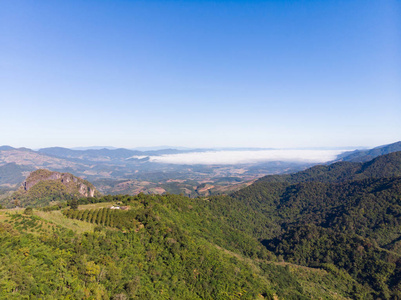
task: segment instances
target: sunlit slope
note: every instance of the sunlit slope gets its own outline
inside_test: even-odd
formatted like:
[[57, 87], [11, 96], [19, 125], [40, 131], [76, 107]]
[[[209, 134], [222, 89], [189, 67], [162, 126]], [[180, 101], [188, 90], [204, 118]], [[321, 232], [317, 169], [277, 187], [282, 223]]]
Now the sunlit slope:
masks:
[[[281, 263], [253, 238], [235, 229], [208, 208], [207, 200], [195, 200], [180, 196], [142, 196], [132, 198], [122, 197], [120, 203], [128, 205], [128, 211], [114, 210], [120, 219], [135, 220], [135, 230], [104, 225], [99, 213], [118, 203], [102, 203], [98, 205], [80, 205], [77, 216], [88, 211], [97, 216], [89, 222], [65, 217], [66, 212], [41, 212], [33, 209], [33, 215], [27, 215], [22, 211], [2, 210], [0, 216], [2, 276], [0, 280], [1, 296], [15, 298], [31, 295], [47, 299], [65, 297], [69, 295], [73, 298], [98, 297], [107, 299], [117, 297], [137, 299], [319, 299], [345, 299], [361, 287], [352, 279], [339, 279], [330, 272]], [[18, 277], [13, 271], [19, 269]], [[249, 245], [247, 249], [242, 249], [245, 244]]]

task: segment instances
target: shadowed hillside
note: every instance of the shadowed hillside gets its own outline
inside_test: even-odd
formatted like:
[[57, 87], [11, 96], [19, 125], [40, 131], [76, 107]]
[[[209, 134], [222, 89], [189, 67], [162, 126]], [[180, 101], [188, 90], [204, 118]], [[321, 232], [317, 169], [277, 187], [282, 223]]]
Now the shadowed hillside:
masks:
[[237, 192], [228, 197], [215, 199], [216, 210], [225, 210], [227, 215], [240, 228], [257, 238], [269, 249], [286, 261], [310, 267], [324, 268], [339, 273], [344, 272], [368, 288], [366, 298], [397, 299], [401, 294], [401, 213], [401, 151], [378, 157], [371, 161], [364, 163], [341, 162], [326, 166], [317, 166], [295, 174], [278, 176], [268, 176], [259, 180], [252, 185]]

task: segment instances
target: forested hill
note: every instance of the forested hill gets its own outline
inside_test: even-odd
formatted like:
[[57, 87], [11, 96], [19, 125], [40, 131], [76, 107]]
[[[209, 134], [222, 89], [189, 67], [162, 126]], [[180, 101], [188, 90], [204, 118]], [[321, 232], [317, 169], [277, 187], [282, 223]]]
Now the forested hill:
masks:
[[53, 201], [62, 201], [84, 197], [89, 197], [100, 196], [100, 194], [91, 183], [81, 178], [75, 176], [69, 173], [64, 173], [56, 172], [44, 169], [40, 169], [30, 173], [18, 190], [14, 192], [11, 196], [2, 200], [2, 204], [7, 207], [11, 207], [20, 206], [24, 207], [31, 206], [44, 206]]
[[327, 166], [325, 165], [321, 165], [315, 166], [303, 171], [292, 174], [278, 175], [272, 175], [266, 176], [258, 180], [255, 184], [256, 185], [263, 182], [282, 182], [292, 184], [303, 182], [309, 182], [313, 181], [318, 182], [343, 182], [353, 180], [360, 180], [368, 178], [377, 178], [401, 176], [401, 151], [400, 151], [380, 156], [370, 161], [364, 163], [348, 162], [338, 162]]
[[[375, 299], [400, 299], [401, 293], [401, 151], [378, 157], [366, 163], [352, 163], [346, 162], [336, 163], [329, 166], [319, 166], [295, 174], [283, 176], [268, 176], [224, 199], [229, 205], [225, 206], [228, 215], [232, 214], [237, 221], [242, 220], [237, 226], [257, 238], [271, 251], [286, 261], [310, 267], [331, 268], [340, 274], [346, 274], [366, 286], [369, 296]], [[223, 205], [221, 199], [216, 199], [216, 204]], [[242, 218], [237, 217], [240, 209]]]
[[372, 149], [364, 150], [357, 150], [350, 152], [346, 152], [340, 155], [339, 159], [343, 161], [358, 162], [366, 162], [376, 157], [394, 152], [401, 151], [401, 141], [394, 143], [377, 147]]
[[[100, 198], [80, 199], [78, 208], [52, 211], [28, 210], [0, 210], [0, 299], [11, 299], [214, 299], [270, 299], [348, 299], [357, 295], [365, 295], [364, 287], [351, 277], [343, 278], [330, 270], [302, 267], [279, 260], [255, 238], [238, 229], [215, 205], [214, 200], [202, 199], [192, 199], [178, 195], [139, 195], [137, 196], [105, 196]], [[111, 205], [120, 203], [126, 210], [110, 209]], [[91, 201], [96, 203], [83, 205]]]

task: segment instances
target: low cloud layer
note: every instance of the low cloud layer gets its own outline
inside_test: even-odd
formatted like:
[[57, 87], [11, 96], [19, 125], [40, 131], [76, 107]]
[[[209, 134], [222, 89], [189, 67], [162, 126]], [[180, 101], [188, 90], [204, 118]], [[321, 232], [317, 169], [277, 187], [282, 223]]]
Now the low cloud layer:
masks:
[[159, 156], [150, 156], [149, 160], [153, 162], [173, 164], [182, 164], [186, 165], [201, 164], [209, 165], [216, 164], [235, 164], [256, 163], [274, 161], [299, 162], [306, 163], [321, 163], [330, 161], [335, 159], [339, 153], [345, 152], [342, 150], [261, 150], [259, 151], [220, 151], [198, 152], [165, 155]]

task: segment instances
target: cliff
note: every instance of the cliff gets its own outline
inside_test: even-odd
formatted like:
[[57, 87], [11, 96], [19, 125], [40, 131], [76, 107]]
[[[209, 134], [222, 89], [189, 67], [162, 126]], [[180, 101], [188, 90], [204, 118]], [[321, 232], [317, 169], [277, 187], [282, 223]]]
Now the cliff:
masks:
[[26, 206], [30, 205], [35, 206], [42, 205], [46, 205], [52, 201], [66, 200], [75, 199], [83, 197], [95, 197], [101, 195], [91, 183], [81, 178], [75, 176], [69, 173], [63, 173], [51, 171], [44, 169], [40, 169], [31, 173], [22, 184], [20, 188], [12, 195], [12, 201], [11, 205]]

